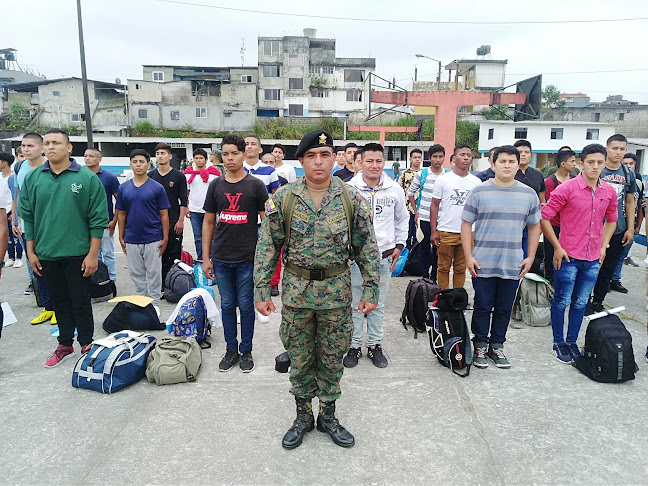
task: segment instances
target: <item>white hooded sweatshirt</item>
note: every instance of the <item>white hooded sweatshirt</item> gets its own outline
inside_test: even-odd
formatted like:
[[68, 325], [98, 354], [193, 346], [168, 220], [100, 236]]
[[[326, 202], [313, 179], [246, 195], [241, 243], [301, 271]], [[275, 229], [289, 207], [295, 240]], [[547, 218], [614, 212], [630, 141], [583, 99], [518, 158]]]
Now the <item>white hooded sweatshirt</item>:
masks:
[[374, 229], [379, 249], [381, 254], [387, 250], [393, 249], [398, 245], [405, 246], [409, 229], [409, 213], [406, 206], [405, 195], [401, 187], [383, 173], [378, 187], [372, 188], [365, 183], [361, 171], [349, 181], [348, 185], [358, 190], [370, 206]]

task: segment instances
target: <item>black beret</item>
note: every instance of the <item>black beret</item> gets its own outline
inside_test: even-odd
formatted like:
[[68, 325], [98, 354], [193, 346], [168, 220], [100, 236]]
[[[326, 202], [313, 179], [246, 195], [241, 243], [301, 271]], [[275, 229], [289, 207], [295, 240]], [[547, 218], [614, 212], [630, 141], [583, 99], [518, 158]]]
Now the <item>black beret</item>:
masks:
[[323, 147], [334, 147], [332, 136], [327, 132], [323, 130], [315, 130], [305, 135], [298, 146], [295, 155], [296, 158], [303, 157], [306, 151], [312, 148]]

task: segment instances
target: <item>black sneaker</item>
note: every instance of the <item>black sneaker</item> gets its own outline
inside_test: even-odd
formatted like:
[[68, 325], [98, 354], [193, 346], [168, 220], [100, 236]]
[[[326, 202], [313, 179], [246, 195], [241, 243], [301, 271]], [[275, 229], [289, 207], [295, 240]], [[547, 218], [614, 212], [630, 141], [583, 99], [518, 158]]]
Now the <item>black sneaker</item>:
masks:
[[602, 303], [592, 301], [591, 306], [591, 307], [595, 314], [596, 313], [604, 312], [605, 308]]
[[628, 265], [635, 267], [639, 267], [639, 265], [637, 263], [633, 261], [631, 257], [627, 257], [625, 260], [624, 264], [627, 265]]
[[388, 363], [387, 359], [383, 353], [382, 347], [380, 344], [376, 344], [373, 348], [369, 346], [367, 352], [368, 356], [376, 367], [383, 368], [387, 367]]
[[628, 289], [623, 286], [621, 282], [622, 281], [616, 281], [612, 280], [610, 283], [610, 290], [625, 294], [628, 293]]
[[571, 364], [573, 359], [569, 349], [569, 346], [565, 343], [558, 343], [553, 345], [553, 350], [555, 354], [557, 359], [561, 362], [567, 364]]
[[574, 362], [581, 354], [580, 349], [576, 343], [568, 343], [567, 346], [572, 359]]
[[510, 363], [504, 354], [502, 344], [496, 343], [498, 344], [493, 344], [489, 347], [488, 356], [494, 363], [496, 367], [501, 368], [510, 368], [511, 364]]
[[219, 371], [228, 371], [238, 362], [239, 358], [239, 354], [237, 350], [228, 349], [223, 357], [219, 365]]
[[359, 358], [363, 357], [362, 356], [362, 352], [360, 347], [356, 348], [351, 348], [346, 355], [343, 360], [343, 365], [348, 368], [357, 366]]
[[30, 283], [28, 287], [24, 290], [24, 295], [33, 295], [34, 293], [34, 291], [33, 284]]
[[473, 361], [473, 365], [479, 368], [488, 368], [487, 352], [488, 348], [487, 343], [483, 342], [475, 342], [474, 344]]
[[242, 372], [247, 373], [252, 371], [255, 367], [251, 351], [247, 351], [242, 354], [240, 359], [239, 366]]
[[278, 285], [271, 285], [271, 296], [279, 296], [280, 292], [279, 293]]

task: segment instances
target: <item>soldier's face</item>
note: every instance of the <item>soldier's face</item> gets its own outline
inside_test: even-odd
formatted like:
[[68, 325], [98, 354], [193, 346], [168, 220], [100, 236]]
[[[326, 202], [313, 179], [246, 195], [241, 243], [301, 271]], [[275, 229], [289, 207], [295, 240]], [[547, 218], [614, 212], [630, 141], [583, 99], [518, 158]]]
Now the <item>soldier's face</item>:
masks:
[[307, 182], [314, 184], [322, 184], [330, 180], [331, 174], [335, 160], [332, 147], [318, 147], [306, 151], [304, 155], [299, 160], [304, 170]]

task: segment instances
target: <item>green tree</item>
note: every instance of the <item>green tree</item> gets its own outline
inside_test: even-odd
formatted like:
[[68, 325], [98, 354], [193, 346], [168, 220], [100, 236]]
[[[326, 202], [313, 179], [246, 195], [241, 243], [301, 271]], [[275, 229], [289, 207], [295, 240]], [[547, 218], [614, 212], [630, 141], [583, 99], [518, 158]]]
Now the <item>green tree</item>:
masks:
[[474, 152], [478, 150], [479, 132], [479, 124], [474, 122], [458, 120], [456, 124], [456, 145], [463, 144], [469, 145]]
[[548, 85], [542, 90], [541, 97], [542, 102], [541, 104], [542, 108], [556, 108], [560, 109], [564, 108], [566, 104], [565, 100], [560, 98], [561, 93], [555, 85]]
[[510, 120], [513, 118], [508, 106], [504, 105], [497, 105], [495, 106], [491, 106], [484, 109], [480, 112], [487, 120]]
[[30, 114], [29, 109], [24, 106], [18, 102], [12, 102], [9, 108], [8, 121], [8, 129], [16, 131], [22, 130], [26, 128], [30, 122]]

